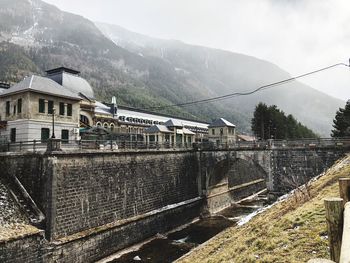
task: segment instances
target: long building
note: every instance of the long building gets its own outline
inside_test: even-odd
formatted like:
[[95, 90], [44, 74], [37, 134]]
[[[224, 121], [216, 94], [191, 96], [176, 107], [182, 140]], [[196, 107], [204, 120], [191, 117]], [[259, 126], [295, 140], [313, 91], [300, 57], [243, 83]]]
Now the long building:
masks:
[[[0, 85], [0, 135], [6, 136], [10, 142], [36, 140], [44, 140], [53, 136], [67, 140], [75, 140], [80, 139], [79, 128], [99, 126], [105, 128], [114, 133], [145, 134], [145, 129], [154, 125], [162, 125], [170, 119], [196, 134], [197, 138], [203, 138], [208, 132], [208, 123], [134, 108], [116, 105], [114, 97], [111, 103], [102, 103], [96, 99], [92, 88], [88, 82], [80, 76], [80, 72], [69, 68], [61, 67], [46, 71], [46, 77], [33, 75], [10, 87], [6, 85]], [[55, 130], [51, 130], [53, 119], [55, 123]]]

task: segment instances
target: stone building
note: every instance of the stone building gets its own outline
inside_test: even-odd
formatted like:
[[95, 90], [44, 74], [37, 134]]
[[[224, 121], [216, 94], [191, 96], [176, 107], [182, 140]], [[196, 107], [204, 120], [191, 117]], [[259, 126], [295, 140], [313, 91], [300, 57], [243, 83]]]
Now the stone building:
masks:
[[171, 119], [161, 125], [154, 125], [150, 127], [145, 129], [146, 142], [153, 143], [151, 142], [162, 144], [169, 143], [169, 145], [186, 145], [190, 146], [195, 140], [195, 133], [184, 127], [183, 123], [177, 120]]
[[[159, 125], [159, 140], [181, 143], [190, 142], [201, 140], [208, 134], [208, 123], [189, 119], [176, 117], [135, 108], [122, 106], [117, 106], [115, 97], [111, 103], [103, 103], [96, 100], [92, 87], [85, 79], [81, 77], [79, 71], [63, 67], [59, 67], [45, 72], [48, 74], [44, 77], [34, 75], [25, 79], [11, 87], [7, 84], [0, 84], [0, 135], [12, 142], [38, 140], [45, 140], [52, 135], [53, 108], [55, 111], [55, 137], [67, 140], [77, 140], [81, 138], [79, 133], [82, 128], [102, 127], [112, 133], [121, 134], [126, 134], [130, 140], [146, 139], [145, 130], [151, 126]], [[149, 132], [148, 140], [155, 138]], [[174, 138], [165, 136], [171, 132]], [[172, 120], [166, 125], [164, 124], [170, 119]]]
[[214, 121], [208, 126], [209, 130], [208, 137], [209, 141], [211, 141], [217, 144], [233, 144], [236, 142], [236, 138], [235, 125], [228, 121], [222, 118], [221, 118]]
[[79, 96], [48, 78], [32, 75], [11, 87], [0, 92], [0, 117], [1, 121], [0, 134], [6, 136], [12, 142], [23, 141], [40, 140], [44, 141], [53, 135], [53, 114], [55, 111], [55, 120], [54, 118], [55, 127], [54, 134], [56, 138], [60, 138], [64, 140], [71, 140], [76, 139], [79, 125], [79, 113], [80, 109], [79, 102], [82, 100]]

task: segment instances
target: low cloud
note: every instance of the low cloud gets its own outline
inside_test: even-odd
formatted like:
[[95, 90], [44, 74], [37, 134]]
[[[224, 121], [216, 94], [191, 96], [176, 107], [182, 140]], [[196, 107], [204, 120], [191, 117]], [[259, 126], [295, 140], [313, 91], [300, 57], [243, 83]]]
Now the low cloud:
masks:
[[[134, 31], [157, 37], [181, 40], [188, 43], [224, 49], [253, 56], [270, 61], [274, 63], [295, 75], [340, 62], [347, 62], [350, 55], [350, 32], [349, 28], [350, 20], [350, 2], [346, 0], [307, 0], [303, 1], [293, 0], [239, 0], [235, 1], [229, 0], [131, 0], [125, 1], [117, 0], [86, 0], [47, 0], [64, 10], [80, 14], [90, 19], [119, 25]], [[350, 98], [350, 70], [344, 67], [309, 77], [302, 80], [313, 87], [336, 97], [346, 100]]]

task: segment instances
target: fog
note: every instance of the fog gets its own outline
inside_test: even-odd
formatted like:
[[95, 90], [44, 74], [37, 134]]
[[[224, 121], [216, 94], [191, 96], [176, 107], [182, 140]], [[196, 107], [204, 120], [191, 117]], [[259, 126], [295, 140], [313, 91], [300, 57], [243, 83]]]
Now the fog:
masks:
[[[133, 31], [160, 38], [181, 40], [187, 43], [228, 50], [249, 55], [273, 62], [293, 75], [297, 75], [333, 64], [341, 62], [347, 63], [350, 56], [350, 15], [350, 2], [346, 0], [307, 0], [303, 1], [293, 0], [235, 0], [123, 0], [45, 0], [63, 10], [82, 15], [89, 19], [119, 25]], [[345, 67], [339, 67], [331, 70], [304, 78], [301, 81], [315, 88], [338, 98], [345, 100], [350, 99], [350, 69]]]

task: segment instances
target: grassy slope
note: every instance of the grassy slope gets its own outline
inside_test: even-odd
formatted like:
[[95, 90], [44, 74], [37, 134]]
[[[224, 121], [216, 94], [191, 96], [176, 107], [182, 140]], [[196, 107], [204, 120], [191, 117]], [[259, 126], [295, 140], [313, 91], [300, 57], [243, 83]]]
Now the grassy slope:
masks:
[[339, 197], [339, 192], [337, 179], [340, 177], [345, 177], [350, 175], [350, 155], [339, 161], [321, 177], [316, 181], [310, 183], [310, 199], [300, 190], [293, 195], [252, 219], [249, 223], [241, 227], [233, 227], [228, 229], [194, 251], [194, 252], [180, 260], [180, 262], [242, 262], [246, 263], [251, 262], [299, 262], [306, 262], [311, 258], [321, 257], [324, 258], [329, 258], [326, 224], [323, 200], [326, 197]]

